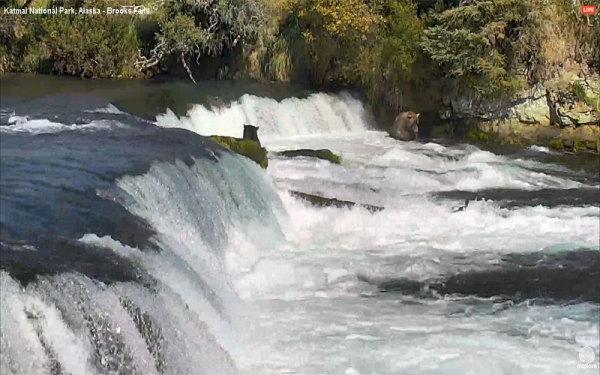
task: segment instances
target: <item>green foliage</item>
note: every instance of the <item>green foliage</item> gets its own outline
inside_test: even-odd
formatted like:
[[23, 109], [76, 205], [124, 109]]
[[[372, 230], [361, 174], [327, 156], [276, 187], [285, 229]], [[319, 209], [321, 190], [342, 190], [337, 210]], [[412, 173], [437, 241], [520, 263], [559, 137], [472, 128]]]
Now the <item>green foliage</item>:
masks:
[[[47, 49], [52, 65], [52, 71], [61, 74], [77, 75], [88, 78], [134, 77], [138, 74], [134, 66], [137, 59], [139, 45], [136, 30], [132, 25], [129, 17], [102, 14], [98, 15], [58, 15], [45, 17], [41, 22], [42, 34], [40, 38], [41, 44]], [[106, 1], [85, 0], [83, 5], [90, 7], [106, 8]]]
[[[168, 71], [176, 64], [182, 64], [193, 81], [191, 63], [203, 64], [203, 57], [213, 57], [232, 52], [244, 54], [247, 72], [253, 78], [280, 81], [303, 80], [320, 84], [335, 83], [361, 87], [367, 93], [371, 104], [382, 103], [393, 113], [402, 108], [434, 112], [439, 108], [442, 95], [467, 95], [474, 99], [492, 99], [510, 95], [528, 83], [552, 78], [560, 72], [582, 66], [600, 70], [600, 17], [584, 17], [571, 0], [476, 0], [460, 6], [457, 1], [439, 1], [430, 11], [418, 15], [417, 0], [165, 0], [148, 16], [60, 15], [17, 17], [0, 14], [0, 73], [15, 71], [68, 74], [91, 78], [136, 77]], [[32, 0], [35, 7], [78, 7], [82, 5], [99, 7], [141, 4], [149, 5], [147, 0]], [[597, 97], [591, 98], [573, 87], [575, 94], [596, 109], [600, 104]], [[11, 7], [24, 6], [26, 0], [8, 0]], [[587, 4], [600, 6], [600, 0], [589, 0]]]
[[[139, 48], [137, 34], [128, 17], [101, 14], [97, 15], [71, 15], [59, 14], [51, 15], [4, 16], [2, 20], [6, 22], [0, 30], [0, 51], [7, 51], [0, 55], [0, 72], [15, 71], [51, 73], [77, 75], [88, 78], [134, 77], [140, 74], [134, 67]], [[78, 6], [95, 7], [104, 9], [111, 4], [103, 0], [92, 0], [78, 1], [60, 1], [60, 6], [77, 8]], [[49, 1], [45, 6], [52, 7], [57, 6], [57, 3]], [[18, 7], [16, 3], [12, 7]]]
[[277, 38], [272, 43], [270, 48], [265, 51], [266, 56], [263, 56], [264, 61], [259, 62], [258, 65], [264, 65], [264, 68], [259, 67], [258, 69], [264, 69], [267, 76], [276, 81], [289, 81], [293, 66], [290, 50], [290, 41], [285, 38]]
[[498, 0], [496, 1], [479, 1], [473, 5], [463, 6], [432, 14], [432, 25], [425, 30], [421, 45], [434, 62], [438, 63], [450, 79], [448, 84], [456, 94], [471, 93], [483, 98], [497, 98], [502, 95], [509, 94], [522, 87], [522, 83], [510, 70], [516, 66], [516, 45], [520, 43], [521, 29], [525, 24], [528, 11], [525, 0]]
[[369, 6], [362, 0], [307, 0], [295, 4], [283, 23], [280, 38], [286, 41], [275, 41], [272, 47], [281, 50], [277, 53], [272, 53], [272, 57], [288, 54], [291, 61], [291, 70], [305, 72], [311, 80], [318, 83], [335, 82], [349, 83], [358, 80], [359, 52], [370, 44], [370, 38], [379, 21], [378, 17], [370, 12]]
[[142, 69], [149, 69], [159, 65], [168, 65], [172, 57], [176, 57], [182, 63], [191, 79], [194, 80], [191, 69], [188, 64], [194, 56], [197, 64], [201, 56], [219, 56], [225, 51], [233, 49], [240, 43], [255, 43], [259, 38], [263, 10], [258, 0], [223, 0], [205, 1], [183, 0], [171, 0], [166, 2], [159, 9], [157, 21], [160, 25], [160, 30], [156, 34], [156, 43], [147, 56], [142, 57], [138, 65]]
[[417, 15], [417, 4], [411, 0], [306, 0], [289, 4], [289, 12], [282, 20], [277, 37], [270, 42], [264, 55], [262, 63], [264, 75], [273, 80], [282, 80], [302, 79], [318, 83], [357, 84], [364, 88], [372, 102], [382, 100], [396, 107], [401, 106], [403, 93], [413, 89], [419, 91], [427, 86], [426, 81], [431, 77], [426, 59], [420, 51], [419, 43], [425, 24]]
[[33, 15], [28, 17], [0, 14], [0, 73], [12, 71], [34, 72], [37, 69], [40, 62], [47, 54], [36, 40], [36, 36], [39, 29], [39, 23], [36, 23], [41, 17]]
[[576, 152], [582, 152], [587, 150], [587, 146], [586, 146], [585, 142], [580, 141], [579, 137], [576, 134], [573, 139], [573, 150]]
[[422, 68], [427, 66], [419, 47], [419, 42], [425, 27], [424, 21], [417, 17], [417, 4], [410, 0], [381, 0], [376, 4], [375, 9], [382, 21], [372, 44], [367, 48], [362, 50], [360, 55], [361, 61], [359, 73], [362, 83], [368, 90], [371, 101], [382, 98], [396, 108], [403, 107], [402, 98], [403, 93], [410, 91], [418, 95], [424, 86], [421, 77], [428, 81], [432, 78], [430, 72]]
[[572, 91], [575, 96], [580, 100], [584, 102], [587, 97], [587, 95], [585, 89], [585, 88], [581, 83], [577, 82], [572, 85]]
[[476, 141], [489, 142], [490, 140], [490, 134], [478, 128], [474, 127], [473, 127], [469, 130], [468, 137], [470, 139]]
[[548, 143], [549, 147], [555, 150], [559, 151], [563, 151], [565, 148], [565, 147], [561, 139], [557, 138], [553, 139], [551, 139]]
[[584, 85], [579, 82], [575, 82], [571, 88], [572, 92], [575, 96], [579, 100], [585, 103], [593, 109], [600, 112], [600, 96], [596, 96], [589, 94]]
[[[153, 14], [128, 16], [120, 15], [52, 15], [19, 17], [2, 14], [0, 28], [0, 72], [21, 71], [49, 72], [87, 77], [135, 77], [168, 69], [174, 57], [181, 62], [191, 76], [188, 62], [203, 55], [218, 56], [225, 50], [234, 48], [239, 43], [256, 41], [262, 19], [262, 10], [256, 0], [217, 0], [208, 2], [189, 0], [169, 0], [157, 8]], [[108, 6], [140, 5], [139, 0], [33, 0], [41, 3], [36, 5], [50, 8], [60, 6], [77, 8], [83, 6], [104, 9]], [[10, 6], [17, 8], [24, 5], [13, 1]]]

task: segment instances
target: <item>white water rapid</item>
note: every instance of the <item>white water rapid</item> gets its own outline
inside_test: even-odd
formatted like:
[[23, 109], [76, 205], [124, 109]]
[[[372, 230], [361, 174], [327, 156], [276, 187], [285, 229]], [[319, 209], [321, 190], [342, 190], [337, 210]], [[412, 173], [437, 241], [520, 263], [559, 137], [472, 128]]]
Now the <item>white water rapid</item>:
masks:
[[[436, 276], [496, 264], [503, 254], [542, 251], [567, 251], [583, 247], [599, 249], [599, 207], [522, 207], [508, 210], [491, 201], [475, 201], [463, 212], [453, 213], [451, 208], [463, 202], [436, 202], [425, 193], [457, 190], [476, 191], [488, 188], [507, 188], [524, 190], [580, 188], [582, 183], [552, 175], [565, 169], [528, 160], [514, 160], [466, 145], [447, 147], [434, 143], [396, 142], [381, 132], [370, 130], [361, 102], [346, 96], [318, 94], [305, 99], [274, 100], [246, 95], [226, 109], [195, 107], [180, 120], [170, 113], [156, 119], [159, 126], [185, 128], [204, 135], [218, 134], [241, 137], [244, 124], [258, 125], [261, 142], [270, 152], [304, 148], [328, 148], [342, 156], [341, 166], [318, 159], [270, 157], [267, 176], [282, 200], [290, 220], [283, 227], [286, 241], [263, 239], [261, 243], [246, 237], [243, 228], [230, 228], [236, 239], [225, 252], [232, 284], [247, 310], [234, 335], [225, 346], [243, 372], [255, 374], [288, 373], [307, 375], [354, 374], [583, 374], [577, 367], [579, 349], [589, 345], [598, 354], [598, 307], [587, 303], [568, 306], [514, 306], [492, 300], [450, 297], [439, 300], [419, 300], [409, 296], [373, 294], [375, 288], [357, 280], [356, 273], [379, 277], [392, 276], [423, 280]], [[289, 195], [290, 190], [387, 207], [383, 212], [371, 213], [362, 208], [316, 208]], [[459, 255], [466, 259], [461, 265], [447, 260]]]
[[[156, 119], [156, 127], [186, 129], [204, 135], [242, 136], [244, 123], [259, 126], [259, 137], [270, 153], [267, 171], [242, 156], [223, 153], [218, 160], [183, 156], [185, 160], [154, 159], [172, 147], [197, 147], [188, 133], [168, 138], [162, 128], [135, 137], [125, 131], [138, 129], [115, 120], [76, 125], [0, 112], [5, 140], [20, 138], [22, 147], [2, 161], [9, 167], [14, 160], [29, 159], [31, 140], [41, 135], [39, 145], [66, 151], [50, 153], [58, 159], [50, 171], [61, 171], [59, 162], [102, 180], [107, 188], [94, 190], [97, 195], [143, 219], [156, 231], [147, 249], [127, 246], [110, 236], [97, 233], [76, 234], [76, 246], [98, 246], [108, 254], [119, 253], [119, 266], [137, 271], [135, 281], [102, 282], [73, 271], [44, 276], [24, 288], [4, 270], [0, 271], [0, 374], [31, 375], [272, 375], [279, 374], [314, 375], [511, 374], [594, 374], [598, 369], [580, 369], [579, 351], [587, 345], [598, 355], [600, 307], [594, 303], [546, 304], [512, 302], [507, 299], [384, 293], [365, 281], [404, 278], [419, 282], [496, 266], [509, 254], [539, 252], [553, 256], [582, 248], [600, 251], [600, 214], [598, 206], [528, 205], [507, 208], [492, 200], [473, 200], [464, 211], [453, 212], [464, 200], [433, 198], [432, 193], [502, 189], [536, 192], [547, 188], [559, 192], [586, 188], [582, 179], [562, 166], [493, 154], [469, 145], [444, 146], [433, 142], [398, 142], [371, 128], [362, 103], [349, 95], [319, 94], [303, 99], [274, 100], [246, 95], [224, 109], [196, 106], [180, 119], [170, 111]], [[64, 174], [54, 184], [38, 179], [41, 167], [26, 164], [27, 192], [44, 188], [51, 192], [30, 205], [53, 220], [70, 219], [62, 201], [90, 198], [94, 191], [73, 195], [89, 186]], [[90, 156], [105, 129], [114, 130], [110, 139], [115, 163], [141, 155], [136, 161], [154, 161], [146, 170], [110, 180], [117, 173], [88, 167], [101, 162]], [[51, 254], [59, 269], [80, 247], [42, 251], [20, 242], [4, 246], [17, 259]], [[351, 208], [315, 207], [291, 194], [291, 190], [386, 208], [374, 213], [358, 205]], [[282, 158], [278, 150], [327, 148], [342, 156], [341, 165], [313, 158]], [[123, 114], [112, 105], [88, 113], [99, 116]], [[157, 147], [156, 154], [129, 146], [124, 140]], [[17, 192], [1, 196], [4, 202], [23, 199]], [[69, 155], [67, 146], [79, 146], [84, 152]], [[57, 203], [46, 210], [42, 200], [55, 198]], [[70, 164], [77, 155], [85, 155], [82, 163]], [[77, 138], [59, 138], [73, 131]], [[3, 182], [17, 177], [3, 175]]]

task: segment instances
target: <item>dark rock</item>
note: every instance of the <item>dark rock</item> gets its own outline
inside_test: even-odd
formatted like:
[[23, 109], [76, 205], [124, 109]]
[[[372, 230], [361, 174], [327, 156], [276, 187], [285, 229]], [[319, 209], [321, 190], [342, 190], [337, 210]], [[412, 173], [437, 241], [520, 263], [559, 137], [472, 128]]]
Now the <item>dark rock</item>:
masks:
[[[327, 198], [301, 192], [291, 191], [291, 196], [297, 197], [306, 201], [310, 203], [315, 206], [322, 207], [327, 207], [332, 206], [341, 208], [344, 207], [352, 207], [358, 203], [353, 202], [341, 200], [333, 198]], [[385, 208], [381, 207], [367, 204], [359, 204], [371, 212], [377, 212], [382, 210]]]
[[580, 250], [549, 254], [542, 252], [506, 255], [500, 264], [489, 269], [467, 271], [423, 282], [401, 278], [376, 279], [357, 274], [359, 280], [375, 285], [383, 292], [398, 292], [419, 297], [434, 298], [438, 296], [451, 295], [474, 296], [482, 298], [500, 297], [510, 301], [519, 302], [527, 300], [552, 301], [582, 301], [600, 303], [600, 255], [597, 250], [582, 249]]
[[341, 157], [326, 149], [313, 150], [307, 149], [299, 149], [297, 150], [288, 150], [280, 152], [277, 154], [286, 157], [309, 157], [318, 158], [323, 160], [327, 160], [335, 164], [341, 164]]

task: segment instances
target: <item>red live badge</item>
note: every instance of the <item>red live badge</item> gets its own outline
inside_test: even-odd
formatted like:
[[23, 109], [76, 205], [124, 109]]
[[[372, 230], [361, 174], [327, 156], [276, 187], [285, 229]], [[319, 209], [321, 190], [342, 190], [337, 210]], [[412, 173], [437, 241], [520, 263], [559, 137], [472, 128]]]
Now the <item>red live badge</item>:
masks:
[[593, 15], [597, 13], [597, 9], [596, 6], [592, 5], [586, 5], [582, 6], [582, 15]]

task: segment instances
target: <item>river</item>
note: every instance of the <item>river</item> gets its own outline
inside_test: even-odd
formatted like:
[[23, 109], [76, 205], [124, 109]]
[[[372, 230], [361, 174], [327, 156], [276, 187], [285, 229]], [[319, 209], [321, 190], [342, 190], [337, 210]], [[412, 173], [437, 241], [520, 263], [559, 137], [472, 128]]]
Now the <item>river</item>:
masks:
[[[411, 374], [590, 374], [598, 372], [600, 301], [600, 213], [597, 156], [559, 154], [542, 147], [517, 150], [470, 144], [459, 139], [422, 139], [416, 142], [397, 142], [379, 129], [359, 99], [347, 93], [315, 92], [287, 85], [202, 82], [196, 87], [188, 84], [72, 80], [53, 77], [10, 76], [2, 79], [0, 111], [0, 199], [1, 293], [0, 374], [174, 374], [406, 375]], [[257, 124], [261, 141], [270, 153], [267, 171], [249, 160], [205, 143], [204, 135], [242, 136], [243, 124]], [[383, 207], [374, 213], [363, 207], [315, 207], [291, 193], [300, 192]], [[340, 166], [321, 159], [280, 157], [278, 150], [328, 148], [342, 157]], [[588, 362], [579, 354], [591, 348], [597, 357]], [[218, 95], [225, 106], [209, 106]]]

